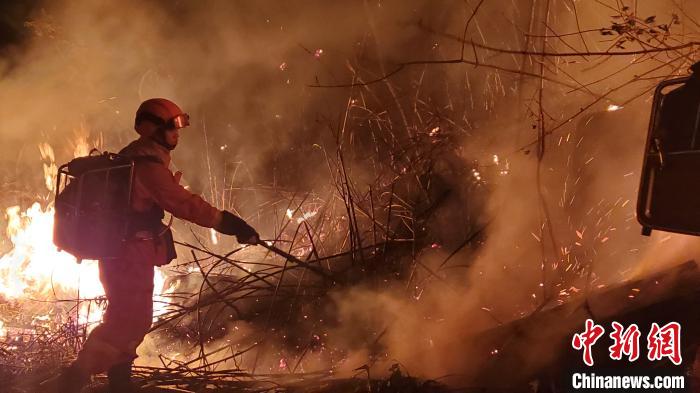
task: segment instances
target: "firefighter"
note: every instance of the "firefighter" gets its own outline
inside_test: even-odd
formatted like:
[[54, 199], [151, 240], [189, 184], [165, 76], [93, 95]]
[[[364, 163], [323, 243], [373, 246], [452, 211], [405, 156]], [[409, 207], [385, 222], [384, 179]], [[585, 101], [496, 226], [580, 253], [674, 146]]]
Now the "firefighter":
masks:
[[258, 244], [259, 234], [242, 219], [226, 211], [221, 211], [179, 185], [180, 172], [175, 176], [168, 168], [171, 158], [170, 153], [178, 144], [179, 130], [189, 125], [189, 116], [174, 103], [161, 97], [144, 101], [136, 111], [135, 128], [140, 137], [121, 150], [120, 154], [131, 157], [135, 164], [131, 199], [132, 217], [130, 221], [130, 238], [125, 242], [120, 259], [99, 262], [100, 279], [103, 285], [108, 302], [102, 323], [92, 331], [77, 359], [58, 378], [59, 393], [79, 392], [93, 374], [107, 372], [110, 391], [122, 393], [134, 390], [131, 380], [132, 361], [137, 357], [136, 350], [151, 327], [153, 307], [152, 298], [154, 286], [154, 267], [167, 264], [176, 257], [171, 231], [161, 221], [166, 210], [174, 216], [217, 231], [224, 234], [236, 236], [239, 243], [248, 244]]

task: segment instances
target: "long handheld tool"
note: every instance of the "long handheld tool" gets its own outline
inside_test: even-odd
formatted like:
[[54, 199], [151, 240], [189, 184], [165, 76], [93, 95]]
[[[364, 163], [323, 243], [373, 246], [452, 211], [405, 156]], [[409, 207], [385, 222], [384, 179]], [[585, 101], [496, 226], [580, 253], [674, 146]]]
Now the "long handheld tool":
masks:
[[292, 255], [266, 242], [261, 240], [257, 244], [282, 257], [321, 276], [335, 283], [342, 284], [342, 281], [318, 267], [303, 261]]

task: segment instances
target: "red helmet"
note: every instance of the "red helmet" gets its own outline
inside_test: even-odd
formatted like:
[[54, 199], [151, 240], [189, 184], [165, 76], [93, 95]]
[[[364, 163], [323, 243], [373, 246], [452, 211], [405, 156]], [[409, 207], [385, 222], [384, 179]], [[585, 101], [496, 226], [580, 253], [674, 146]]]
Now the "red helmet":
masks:
[[[159, 129], [177, 129], [189, 126], [189, 115], [183, 112], [180, 107], [171, 101], [163, 98], [153, 98], [145, 101], [141, 104], [137, 110], [135, 118], [135, 129], [141, 136], [149, 136]], [[156, 125], [158, 127], [147, 126], [143, 123], [147, 121]]]

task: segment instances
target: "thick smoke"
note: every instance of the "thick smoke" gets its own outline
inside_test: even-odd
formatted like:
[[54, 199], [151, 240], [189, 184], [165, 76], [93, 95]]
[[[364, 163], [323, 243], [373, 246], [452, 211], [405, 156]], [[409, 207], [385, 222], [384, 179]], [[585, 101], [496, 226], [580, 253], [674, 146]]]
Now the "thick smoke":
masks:
[[[509, 162], [510, 172], [504, 177], [490, 176], [488, 212], [487, 242], [475, 252], [470, 248], [451, 259], [453, 265], [468, 265], [468, 270], [444, 270], [448, 283], [466, 284], [467, 289], [456, 289], [420, 270], [431, 282], [418, 302], [386, 292], [371, 294], [351, 292], [346, 313], [381, 332], [388, 325], [385, 336], [387, 364], [397, 359], [412, 372], [431, 376], [451, 374], [473, 375], [483, 360], [466, 337], [564, 302], [579, 304], [589, 293], [656, 272], [697, 257], [698, 241], [692, 237], [655, 232], [651, 238], [642, 237], [634, 213], [650, 106], [650, 91], [657, 80], [685, 73], [693, 58], [663, 66], [670, 58], [664, 55], [652, 62], [624, 57], [591, 62], [582, 57], [564, 64], [552, 59], [525, 60], [524, 71], [539, 72], [537, 61], [544, 61], [547, 70], [561, 69], [558, 75], [567, 75], [584, 86], [610, 74], [615, 75], [600, 84], [574, 90], [546, 83], [543, 101], [547, 130], [564, 123], [547, 138], [543, 160], [538, 165], [536, 140], [537, 80], [524, 82], [501, 73], [498, 81], [508, 93], [496, 98], [489, 111], [489, 100], [498, 87], [480, 93], [474, 87], [466, 94], [477, 94], [476, 102], [487, 107], [486, 115], [478, 109], [471, 112], [477, 126], [463, 143], [468, 157], [490, 165], [493, 153]], [[549, 34], [577, 31], [573, 13], [568, 5], [559, 4], [551, 9]], [[599, 5], [578, 5], [583, 30], [611, 26], [611, 19]], [[583, 320], [579, 312], [568, 321], [548, 326], [541, 336], [559, 337], [564, 343]], [[477, 31], [485, 43], [508, 48], [521, 48], [522, 35], [511, 38], [493, 30]], [[523, 363], [509, 365], [521, 369], [557, 355], [552, 345], [542, 348], [533, 348]], [[671, 12], [663, 4], [640, 4], [639, 13], [663, 20], [672, 20]], [[570, 44], [581, 51], [586, 50], [580, 42], [550, 39], [545, 50], [571, 52]], [[437, 271], [447, 253], [426, 250], [421, 257], [425, 264]], [[606, 51], [609, 45], [602, 36], [588, 35], [588, 51]], [[566, 120], [605, 92], [606, 96], [566, 124]], [[502, 67], [517, 67], [520, 61], [494, 56]], [[480, 21], [503, 17], [485, 6]], [[625, 304], [596, 304], [596, 309], [624, 309]], [[372, 325], [378, 309], [384, 309], [387, 317]], [[450, 75], [455, 82], [464, 77], [463, 68]], [[484, 81], [495, 80], [493, 71], [482, 71]], [[637, 74], [653, 78], [625, 84]], [[619, 111], [608, 111], [608, 105], [625, 106]], [[539, 51], [541, 47], [532, 42], [529, 49]], [[371, 300], [382, 307], [366, 307]], [[456, 32], [457, 21], [452, 29], [437, 30]], [[341, 337], [349, 336], [343, 327]]]

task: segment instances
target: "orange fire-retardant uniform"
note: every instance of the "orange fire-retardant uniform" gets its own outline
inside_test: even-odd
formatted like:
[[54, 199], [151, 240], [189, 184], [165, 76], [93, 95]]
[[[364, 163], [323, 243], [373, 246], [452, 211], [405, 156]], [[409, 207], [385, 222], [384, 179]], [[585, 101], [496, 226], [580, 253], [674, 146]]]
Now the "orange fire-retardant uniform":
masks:
[[[168, 248], [172, 247], [171, 238], [153, 238], [153, 231], [138, 231], [124, 244], [122, 256], [118, 259], [99, 262], [100, 279], [104, 287], [108, 303], [103, 322], [92, 331], [79, 355], [75, 365], [87, 373], [93, 374], [103, 372], [115, 365], [133, 361], [136, 357], [136, 349], [143, 340], [152, 323], [154, 278], [154, 267], [168, 263], [173, 256], [168, 254]], [[137, 215], [159, 207], [179, 218], [210, 228], [215, 227], [220, 223], [222, 212], [212, 206], [197, 195], [193, 194], [178, 184], [178, 180], [168, 168], [170, 161], [170, 151], [150, 138], [142, 137], [124, 148], [120, 153], [127, 156], [149, 158], [135, 160], [134, 181], [132, 192], [132, 208]]]

